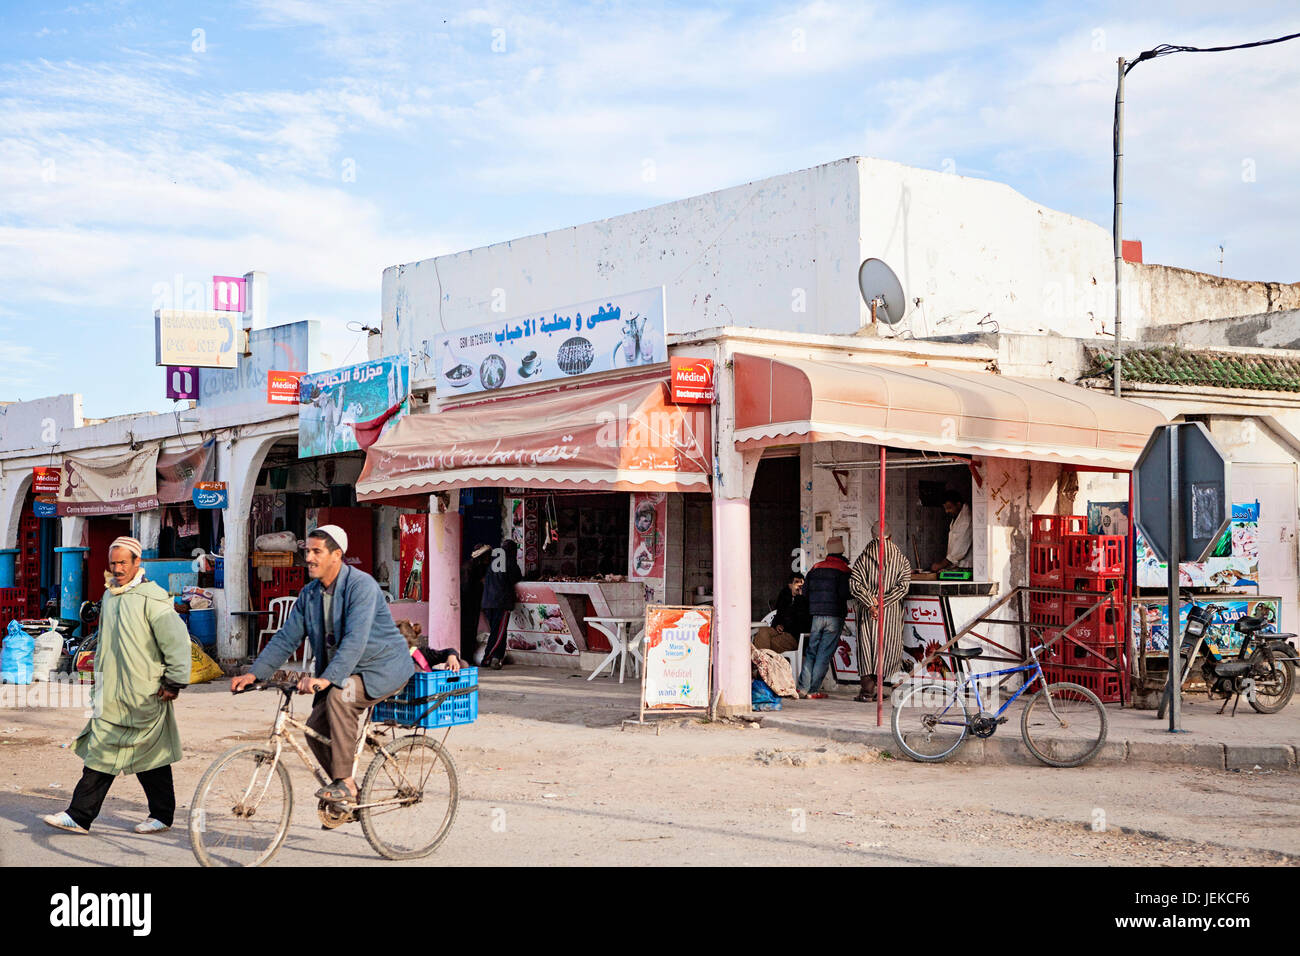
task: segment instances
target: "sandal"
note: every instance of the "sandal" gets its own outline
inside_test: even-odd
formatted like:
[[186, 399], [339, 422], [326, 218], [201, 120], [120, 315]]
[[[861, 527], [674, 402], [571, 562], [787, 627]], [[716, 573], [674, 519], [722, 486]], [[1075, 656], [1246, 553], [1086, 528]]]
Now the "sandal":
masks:
[[815, 692], [803, 695], [807, 699], [813, 699], [815, 700], [826, 699], [828, 695], [824, 693]]
[[337, 781], [329, 787], [323, 787], [316, 791], [315, 796], [320, 799], [329, 802], [337, 803], [355, 800], [355, 796], [341, 781]]
[[860, 693], [854, 697], [854, 701], [863, 703], [876, 702], [878, 698], [875, 694], [869, 696], [863, 693]]

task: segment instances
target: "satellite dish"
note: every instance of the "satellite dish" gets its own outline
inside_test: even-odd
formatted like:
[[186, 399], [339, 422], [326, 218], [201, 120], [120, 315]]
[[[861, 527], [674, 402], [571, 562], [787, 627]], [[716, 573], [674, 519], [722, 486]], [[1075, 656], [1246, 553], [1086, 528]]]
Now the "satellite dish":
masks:
[[873, 314], [874, 318], [891, 326], [900, 322], [906, 311], [906, 301], [901, 283], [892, 269], [882, 260], [875, 258], [867, 258], [860, 266], [858, 276], [859, 288], [864, 301], [870, 307], [875, 303]]

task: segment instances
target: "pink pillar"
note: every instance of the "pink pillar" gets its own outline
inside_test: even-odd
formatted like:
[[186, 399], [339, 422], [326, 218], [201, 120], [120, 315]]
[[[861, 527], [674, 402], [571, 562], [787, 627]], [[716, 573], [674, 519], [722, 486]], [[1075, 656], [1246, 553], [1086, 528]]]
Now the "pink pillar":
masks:
[[425, 571], [429, 583], [428, 644], [431, 648], [460, 648], [460, 581], [461, 515], [456, 511], [437, 512], [436, 499], [429, 513], [429, 535]]
[[713, 497], [713, 577], [715, 681], [714, 693], [721, 691], [718, 710], [720, 714], [748, 713], [752, 710], [750, 641], [751, 599], [749, 499], [721, 498]]

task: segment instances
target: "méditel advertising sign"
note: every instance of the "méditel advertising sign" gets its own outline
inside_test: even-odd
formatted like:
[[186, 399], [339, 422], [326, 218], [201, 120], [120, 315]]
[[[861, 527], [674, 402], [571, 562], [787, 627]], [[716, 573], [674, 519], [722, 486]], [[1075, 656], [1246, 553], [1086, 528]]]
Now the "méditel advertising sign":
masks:
[[33, 466], [33, 482], [32, 491], [34, 495], [57, 495], [60, 489], [61, 477], [61, 468], [57, 466]]
[[671, 401], [676, 404], [713, 404], [715, 399], [714, 378], [714, 365], [713, 360], [670, 357], [671, 383]]
[[695, 607], [648, 605], [646, 609], [640, 713], [642, 719], [647, 711], [691, 712], [708, 710], [711, 688], [711, 655], [712, 606]]

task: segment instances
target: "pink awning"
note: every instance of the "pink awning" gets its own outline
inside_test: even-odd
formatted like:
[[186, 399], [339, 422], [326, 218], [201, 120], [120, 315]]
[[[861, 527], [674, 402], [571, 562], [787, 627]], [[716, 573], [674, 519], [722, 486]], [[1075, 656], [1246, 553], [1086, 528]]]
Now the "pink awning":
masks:
[[357, 498], [370, 500], [474, 486], [588, 490], [709, 491], [712, 468], [711, 410], [706, 406], [675, 406], [668, 401], [669, 389], [665, 379], [643, 379], [563, 389], [461, 407], [438, 413], [407, 416], [367, 450], [366, 462], [357, 485]]
[[766, 358], [738, 353], [734, 359], [736, 404], [735, 443], [741, 449], [834, 440], [842, 440], [962, 454], [1020, 458], [1109, 468], [1116, 471], [1130, 471], [1153, 429], [1166, 421], [1155, 409], [1095, 391], [1047, 379], [1021, 379], [984, 372], [953, 371], [924, 366], [889, 366]]

